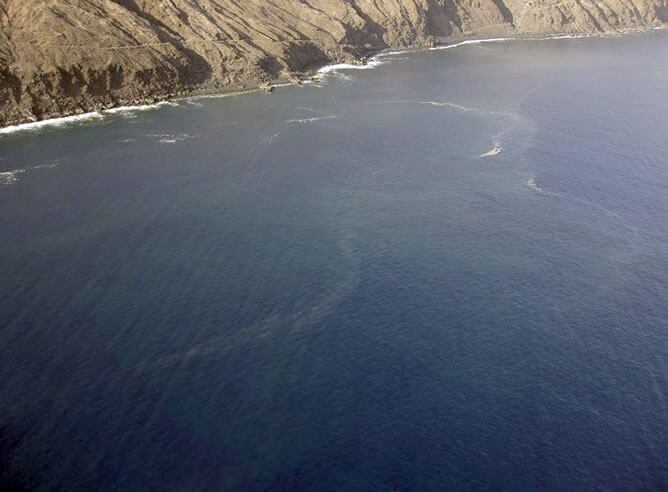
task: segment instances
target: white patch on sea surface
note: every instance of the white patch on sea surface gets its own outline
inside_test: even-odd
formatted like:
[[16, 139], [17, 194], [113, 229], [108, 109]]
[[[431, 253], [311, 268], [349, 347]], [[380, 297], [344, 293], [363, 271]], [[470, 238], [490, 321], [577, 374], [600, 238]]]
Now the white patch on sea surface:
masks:
[[327, 115], [325, 116], [320, 116], [308, 118], [294, 119], [285, 120], [285, 123], [292, 124], [299, 124], [310, 123], [319, 121], [335, 119], [339, 118], [339, 115]]
[[388, 100], [386, 101], [370, 101], [366, 104], [411, 104], [450, 108], [462, 112], [473, 112], [512, 118], [517, 118], [518, 115], [513, 113], [490, 110], [467, 106], [460, 104], [451, 102], [437, 101], [411, 100]]
[[501, 117], [505, 119], [513, 121], [510, 128], [504, 129], [492, 137], [494, 147], [487, 152], [477, 156], [479, 158], [497, 156], [503, 149], [502, 141], [504, 136], [512, 131], [518, 125], [521, 120], [521, 115], [516, 113], [491, 110], [468, 106], [452, 102], [419, 100], [398, 100], [394, 101], [390, 100], [388, 101], [370, 101], [366, 104], [409, 104], [430, 106], [447, 108], [458, 112], [475, 113]]
[[11, 171], [0, 172], [0, 185], [10, 185], [16, 183], [18, 180], [18, 176], [26, 172], [26, 170], [24, 169], [9, 170]]
[[553, 192], [546, 191], [536, 183], [535, 178], [531, 177], [526, 183], [527, 187], [532, 190], [545, 196], [567, 200], [571, 200], [575, 202], [580, 203], [588, 207], [594, 208], [608, 215], [618, 218], [621, 216], [613, 211], [594, 202], [581, 198], [568, 196]]
[[381, 59], [391, 61], [391, 57], [395, 55], [402, 55], [411, 53], [415, 53], [427, 51], [438, 51], [447, 50], [469, 45], [477, 45], [489, 43], [499, 43], [511, 41], [544, 41], [568, 39], [573, 39], [588, 38], [592, 36], [585, 34], [567, 34], [561, 35], [529, 38], [516, 38], [508, 37], [498, 38], [476, 39], [465, 40], [451, 44], [428, 47], [389, 51], [378, 54], [373, 59]]
[[543, 37], [527, 38], [507, 38], [509, 37], [499, 38], [477, 39], [467, 40], [448, 45], [431, 47], [428, 51], [437, 51], [451, 49], [468, 45], [477, 45], [489, 43], [499, 43], [511, 41], [545, 41], [567, 39], [572, 39], [587, 38], [591, 36], [583, 34], [569, 34], [567, 35], [559, 35]]
[[136, 112], [155, 111], [167, 106], [172, 107], [177, 107], [180, 105], [178, 103], [171, 101], [163, 101], [154, 104], [146, 105], [128, 106], [124, 106], [113, 108], [108, 109], [103, 112], [105, 114], [119, 114], [126, 118], [136, 118]]
[[280, 132], [275, 132], [274, 134], [263, 137], [260, 141], [260, 144], [270, 144], [274, 142], [280, 135]]
[[[447, 50], [467, 45], [477, 45], [487, 43], [496, 43], [510, 41], [547, 41], [551, 40], [587, 38], [592, 36], [585, 34], [572, 34], [547, 37], [525, 38], [495, 38], [466, 40], [449, 45], [384, 52], [374, 56], [365, 64], [355, 64], [343, 63], [327, 65], [318, 69], [318, 74], [322, 76], [344, 70], [365, 70], [372, 69], [389, 62], [393, 61], [392, 56], [425, 51]], [[128, 118], [134, 118], [134, 112], [154, 110], [164, 106], [180, 106], [176, 101], [163, 101], [158, 103], [149, 105], [127, 106], [107, 109], [102, 112], [94, 112], [27, 123], [0, 128], [0, 135], [28, 131], [36, 131], [44, 128], [64, 126], [73, 123], [103, 119], [106, 114], [121, 114]], [[253, 90], [199, 96], [188, 98], [187, 103], [196, 106], [200, 105], [195, 99], [233, 97], [257, 91]], [[316, 87], [324, 87], [316, 81], [304, 81], [303, 84], [310, 84]], [[292, 82], [275, 86], [273, 87], [293, 86]], [[653, 29], [665, 29], [665, 26], [657, 26]], [[336, 76], [346, 77], [343, 73]]]
[[197, 137], [192, 135], [186, 134], [149, 134], [146, 136], [157, 139], [160, 144], [174, 144], [182, 142], [187, 140], [196, 138]]
[[490, 157], [495, 156], [501, 153], [502, 149], [503, 148], [497, 145], [492, 149], [489, 151], [478, 156], [482, 158], [486, 157]]
[[530, 189], [539, 193], [543, 193], [543, 191], [541, 187], [536, 184], [535, 177], [534, 179], [533, 177], [528, 180], [526, 184]]
[[0, 135], [4, 135], [28, 131], [38, 131], [45, 128], [61, 127], [77, 123], [102, 119], [103, 115], [96, 112], [44, 120], [28, 123], [0, 128]]
[[56, 161], [52, 161], [54, 162], [44, 163], [46, 164], [36, 165], [26, 169], [28, 170], [47, 169], [49, 169], [54, 168], [58, 166], [59, 163]]
[[47, 128], [62, 127], [74, 124], [104, 119], [108, 115], [120, 114], [128, 118], [135, 118], [134, 112], [156, 110], [166, 106], [178, 106], [178, 103], [171, 101], [164, 101], [150, 105], [128, 106], [107, 109], [101, 112], [93, 112], [69, 116], [38, 121], [0, 128], [0, 135], [6, 135], [20, 132], [37, 131]]
[[59, 163], [58, 161], [52, 161], [46, 163], [37, 165], [0, 172], [0, 185], [10, 185], [14, 184], [18, 182], [20, 176], [28, 172], [36, 170], [45, 169], [49, 169], [57, 167]]
[[367, 63], [363, 64], [357, 64], [343, 63], [328, 65], [321, 67], [317, 72], [321, 74], [326, 74], [342, 70], [366, 70], [373, 69], [385, 63], [377, 58], [379, 57], [372, 57]]
[[500, 154], [503, 149], [503, 143], [504, 137], [508, 134], [512, 132], [515, 127], [510, 127], [499, 132], [492, 137], [492, 141], [494, 146], [491, 150], [478, 156], [479, 158], [492, 157]]

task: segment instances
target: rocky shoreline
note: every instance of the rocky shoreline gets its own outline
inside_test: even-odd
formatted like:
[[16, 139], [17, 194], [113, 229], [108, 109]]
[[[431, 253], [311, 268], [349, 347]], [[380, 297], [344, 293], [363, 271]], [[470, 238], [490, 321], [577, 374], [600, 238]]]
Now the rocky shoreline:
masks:
[[370, 0], [342, 0], [299, 2], [292, 0], [248, 0], [243, 6], [227, 0], [201, 0], [195, 5], [187, 1], [97, 0], [37, 0], [29, 5], [21, 0], [7, 0], [0, 10], [0, 127], [102, 111], [117, 107], [155, 104], [161, 101], [260, 89], [270, 92], [273, 84], [298, 83], [313, 76], [320, 67], [334, 63], [358, 63], [387, 49], [420, 48], [475, 39], [498, 37], [521, 39], [562, 35], [615, 35], [663, 26], [668, 20], [668, 0], [632, 0], [565, 4], [551, 0], [538, 0], [529, 4], [518, 0], [388, 0], [379, 6]]

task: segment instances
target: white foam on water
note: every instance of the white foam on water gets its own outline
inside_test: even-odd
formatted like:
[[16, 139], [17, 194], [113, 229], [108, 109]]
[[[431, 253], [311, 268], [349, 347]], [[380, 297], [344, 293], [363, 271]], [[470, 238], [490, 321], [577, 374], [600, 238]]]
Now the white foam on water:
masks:
[[55, 161], [47, 163], [44, 164], [38, 165], [36, 165], [26, 169], [28, 170], [47, 169], [51, 169], [57, 167], [59, 164], [59, 162]]
[[339, 71], [335, 71], [330, 73], [330, 75], [344, 82], [351, 82], [355, 80], [355, 77], [352, 76]]
[[[494, 112], [486, 110], [474, 107], [470, 107], [458, 104], [449, 102], [429, 101], [415, 101], [414, 104], [426, 105], [440, 107], [448, 107], [459, 111], [466, 112], [473, 112], [490, 113]], [[411, 103], [408, 100], [407, 103]]]
[[621, 217], [617, 213], [603, 206], [588, 200], [580, 198], [566, 196], [559, 193], [545, 191], [536, 183], [535, 178], [531, 178], [526, 182], [527, 187], [536, 192], [546, 196], [553, 197], [566, 200], [570, 200], [598, 210], [608, 215], [618, 218]]
[[270, 144], [274, 141], [280, 136], [280, 132], [276, 132], [276, 133], [264, 137], [260, 140], [260, 144]]
[[127, 106], [123, 106], [114, 108], [110, 108], [104, 111], [104, 114], [120, 114], [127, 117], [134, 117], [135, 112], [152, 111], [158, 110], [166, 106], [173, 107], [177, 107], [180, 105], [178, 103], [171, 101], [163, 101], [153, 104], [145, 105]]
[[[371, 58], [364, 64], [357, 64], [343, 63], [328, 65], [320, 68], [317, 73], [322, 76], [344, 70], [370, 70], [393, 60], [392, 59], [382, 60], [393, 55], [398, 55], [423, 51], [427, 50], [432, 51], [451, 49], [467, 45], [475, 45], [487, 43], [496, 43], [510, 41], [538, 41], [586, 38], [591, 36], [584, 34], [573, 34], [569, 35], [559, 35], [548, 37], [524, 38], [495, 38], [466, 40], [448, 45], [404, 50], [398, 50], [381, 53]], [[73, 123], [103, 119], [106, 114], [123, 114], [131, 118], [134, 112], [154, 110], [164, 106], [179, 106], [178, 102], [172, 101], [163, 101], [155, 104], [119, 107], [107, 109], [103, 113], [95, 112], [45, 120], [0, 128], [0, 135], [28, 131], [36, 131], [44, 128], [64, 126]], [[260, 89], [191, 97], [187, 99], [188, 104], [198, 106], [196, 99], [233, 97], [254, 92]], [[316, 81], [304, 81], [303, 84], [311, 84], [317, 87], [323, 87]], [[459, 106], [448, 103], [423, 102], [426, 104]], [[296, 85], [291, 83], [273, 85], [273, 87], [282, 87]], [[666, 26], [658, 26], [653, 29], [664, 29]], [[336, 74], [346, 79], [345, 74]], [[476, 110], [474, 107], [466, 110]], [[170, 141], [164, 143], [175, 143]]]
[[363, 64], [354, 64], [344, 63], [328, 65], [321, 67], [318, 71], [319, 74], [327, 74], [341, 70], [366, 70], [373, 69], [385, 63], [377, 58], [379, 57], [372, 57], [367, 63]]
[[135, 112], [144, 111], [156, 110], [166, 106], [174, 107], [180, 105], [172, 101], [164, 101], [158, 103], [149, 105], [125, 106], [107, 109], [101, 112], [93, 112], [57, 118], [49, 119], [1, 128], [0, 129], [0, 135], [7, 134], [30, 131], [38, 131], [47, 128], [61, 127], [73, 124], [104, 119], [106, 115], [122, 114], [127, 117], [131, 117]]
[[103, 115], [97, 112], [93, 112], [83, 114], [44, 120], [0, 128], [0, 135], [3, 135], [29, 131], [38, 131], [45, 128], [62, 127], [75, 123], [79, 123], [87, 121], [99, 120], [103, 118]]
[[506, 37], [498, 38], [476, 39], [465, 40], [455, 43], [430, 47], [416, 48], [412, 48], [401, 50], [386, 51], [375, 56], [374, 59], [382, 58], [391, 61], [391, 56], [428, 51], [439, 51], [457, 48], [462, 46], [483, 44], [488, 43], [499, 43], [511, 41], [544, 41], [566, 39], [574, 39], [587, 38], [592, 36], [585, 34], [565, 34], [559, 35], [542, 37], [526, 38], [520, 38]]
[[17, 182], [19, 178], [17, 177], [21, 174], [25, 173], [27, 171], [24, 169], [9, 170], [11, 171], [0, 172], [0, 185], [9, 185], [13, 184]]
[[0, 185], [10, 185], [14, 184], [18, 181], [20, 176], [26, 173], [34, 170], [45, 169], [49, 169], [57, 167], [59, 163], [58, 161], [54, 161], [45, 163], [24, 168], [22, 168], [1, 172], [0, 173]]
[[491, 150], [485, 153], [478, 156], [479, 158], [492, 157], [498, 155], [504, 149], [503, 144], [504, 137], [508, 134], [511, 133], [516, 126], [512, 126], [512, 127], [504, 129], [499, 132], [492, 137], [492, 141], [494, 146]]
[[451, 102], [435, 101], [407, 100], [398, 100], [394, 101], [391, 100], [387, 101], [370, 101], [366, 104], [413, 104], [430, 106], [451, 108], [451, 109], [462, 112], [473, 112], [500, 116], [512, 118], [517, 118], [518, 115], [512, 113], [483, 109], [475, 107], [471, 107]]
[[130, 106], [125, 106], [110, 108], [104, 111], [105, 114], [117, 114], [130, 113], [140, 111], [146, 111], [159, 109], [159, 105], [156, 104], [152, 105]]
[[539, 193], [543, 193], [543, 190], [536, 184], [535, 177], [534, 179], [533, 177], [528, 180], [526, 184], [530, 189]]
[[503, 148], [497, 145], [492, 149], [489, 151], [478, 156], [482, 158], [486, 157], [490, 157], [495, 156], [501, 153], [502, 149]]
[[491, 38], [487, 39], [467, 40], [447, 45], [440, 46], [436, 46], [428, 48], [429, 51], [437, 51], [457, 48], [463, 46], [470, 45], [474, 45], [488, 43], [496, 43], [508, 41], [513, 40], [513, 38]]
[[293, 119], [285, 120], [285, 123], [292, 124], [301, 124], [314, 122], [326, 120], [337, 119], [340, 115], [329, 115], [325, 116], [321, 116], [309, 118]]
[[146, 136], [157, 139], [160, 144], [173, 144], [182, 142], [187, 140], [196, 138], [195, 136], [187, 134], [149, 134]]
[[447, 45], [431, 47], [427, 50], [432, 51], [446, 50], [468, 45], [476, 45], [490, 43], [499, 43], [511, 41], [544, 41], [568, 39], [577, 39], [590, 37], [589, 35], [583, 34], [569, 34], [567, 35], [559, 35], [543, 37], [527, 38], [514, 38], [510, 37], [467, 40]]

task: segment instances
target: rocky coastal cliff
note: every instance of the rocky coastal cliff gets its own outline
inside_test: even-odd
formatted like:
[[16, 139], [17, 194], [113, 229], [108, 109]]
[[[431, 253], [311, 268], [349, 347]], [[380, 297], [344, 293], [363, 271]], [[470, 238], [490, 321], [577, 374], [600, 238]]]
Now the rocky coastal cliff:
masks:
[[350, 61], [385, 48], [446, 42], [464, 37], [543, 35], [570, 33], [603, 34], [662, 25], [668, 21], [668, 0], [233, 0], [0, 0], [0, 126], [191, 94], [213, 93], [255, 87], [273, 80], [295, 80], [305, 72], [328, 62]]

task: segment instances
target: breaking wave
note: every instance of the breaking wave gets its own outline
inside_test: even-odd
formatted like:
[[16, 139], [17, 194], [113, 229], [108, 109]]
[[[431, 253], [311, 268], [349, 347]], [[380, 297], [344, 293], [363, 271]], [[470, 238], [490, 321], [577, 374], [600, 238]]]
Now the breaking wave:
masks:
[[124, 106], [113, 108], [108, 109], [103, 112], [105, 114], [119, 114], [125, 117], [129, 117], [130, 118], [135, 117], [135, 113], [139, 112], [148, 111], [152, 111], [160, 109], [166, 106], [174, 107], [178, 107], [180, 105], [178, 103], [171, 101], [164, 101], [153, 104], [147, 105], [128, 106]]
[[47, 128], [61, 127], [73, 124], [102, 119], [103, 117], [102, 113], [92, 112], [83, 114], [44, 120], [0, 128], [0, 135], [14, 134], [19, 132], [38, 131]]
[[108, 115], [114, 115], [119, 114], [129, 118], [134, 117], [134, 113], [141, 111], [145, 111], [156, 110], [166, 106], [178, 106], [178, 103], [171, 101], [165, 101], [150, 105], [125, 106], [107, 109], [101, 112], [93, 112], [69, 116], [38, 121], [0, 128], [0, 135], [5, 135], [23, 132], [38, 131], [43, 129], [63, 127], [71, 125], [104, 119]]
[[371, 58], [367, 63], [363, 64], [357, 64], [343, 63], [328, 65], [321, 67], [318, 71], [319, 74], [327, 74], [341, 70], [366, 70], [375, 68], [386, 63], [382, 61], [377, 56]]

